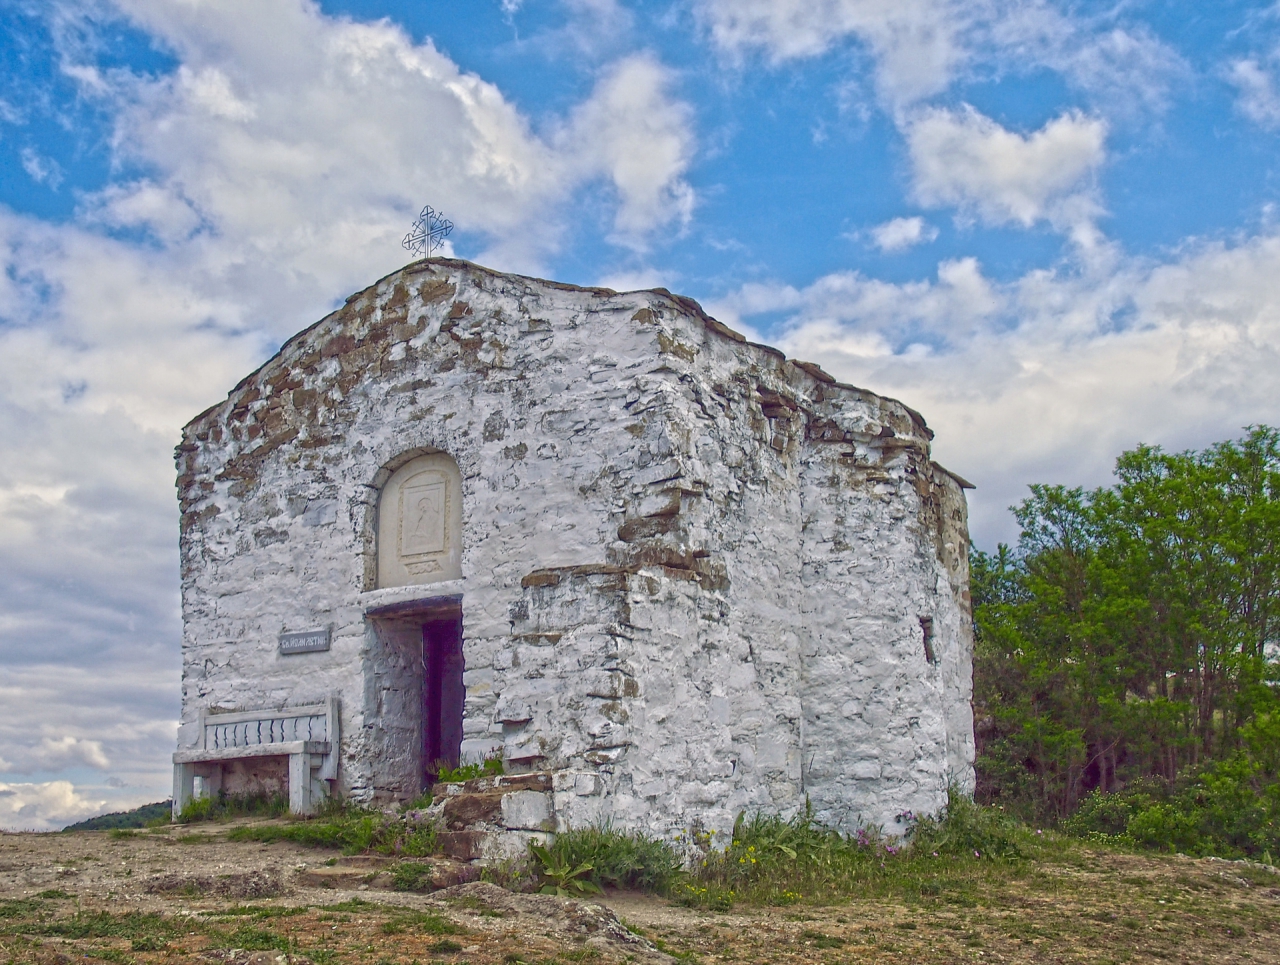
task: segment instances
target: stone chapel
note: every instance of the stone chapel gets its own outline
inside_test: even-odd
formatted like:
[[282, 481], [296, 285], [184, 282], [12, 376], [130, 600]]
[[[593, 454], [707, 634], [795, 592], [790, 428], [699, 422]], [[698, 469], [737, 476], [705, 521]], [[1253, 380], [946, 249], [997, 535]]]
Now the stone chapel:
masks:
[[793, 813], [810, 801], [817, 820], [846, 830], [944, 806], [949, 785], [972, 789], [974, 756], [965, 482], [930, 459], [931, 432], [918, 412], [739, 336], [689, 300], [660, 289], [621, 293], [499, 273], [461, 260], [425, 259], [388, 276], [285, 344], [276, 355], [185, 428], [178, 451], [183, 625], [182, 717], [175, 760], [175, 813], [194, 794], [287, 789], [293, 810], [308, 813], [323, 795], [370, 803], [413, 799], [443, 766], [500, 756], [507, 773], [543, 775], [542, 830], [600, 822], [663, 837], [691, 827], [728, 832], [739, 812]]

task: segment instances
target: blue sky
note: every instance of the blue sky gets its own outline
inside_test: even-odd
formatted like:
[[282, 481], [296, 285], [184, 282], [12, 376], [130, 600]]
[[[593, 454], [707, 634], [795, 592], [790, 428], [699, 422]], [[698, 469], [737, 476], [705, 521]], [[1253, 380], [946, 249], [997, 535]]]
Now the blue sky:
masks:
[[1234, 436], [1247, 424], [1280, 421], [1280, 238], [1276, 157], [1280, 127], [1280, 5], [1243, 2], [1054, 2], [1046, 0], [363, 0], [0, 0], [0, 588], [0, 826], [50, 828], [97, 811], [165, 797], [177, 706], [180, 628], [171, 451], [182, 423], [219, 398], [288, 336], [407, 259], [398, 243], [421, 204], [432, 203], [456, 223], [451, 252], [498, 268], [617, 288], [661, 286], [695, 297], [724, 322], [923, 411], [936, 431], [936, 458], [973, 481], [972, 529], [980, 547], [1017, 536], [1008, 509], [1033, 481], [1104, 484], [1116, 453], [1140, 441], [1180, 449]]

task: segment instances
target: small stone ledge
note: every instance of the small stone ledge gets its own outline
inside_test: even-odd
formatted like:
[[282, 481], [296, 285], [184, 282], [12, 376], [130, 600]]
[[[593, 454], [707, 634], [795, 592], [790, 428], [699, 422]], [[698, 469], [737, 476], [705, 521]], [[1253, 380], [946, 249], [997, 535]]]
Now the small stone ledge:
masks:
[[357, 602], [365, 614], [370, 616], [391, 615], [394, 611], [390, 608], [410, 604], [421, 604], [428, 607], [432, 604], [445, 605], [448, 600], [455, 604], [462, 597], [465, 580], [460, 579], [428, 584], [383, 588], [362, 592], [357, 595]]

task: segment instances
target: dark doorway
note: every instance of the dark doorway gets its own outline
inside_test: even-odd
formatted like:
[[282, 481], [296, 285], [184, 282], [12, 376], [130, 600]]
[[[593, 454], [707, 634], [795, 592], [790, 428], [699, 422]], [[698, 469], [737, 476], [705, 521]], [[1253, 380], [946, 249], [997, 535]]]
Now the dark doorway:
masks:
[[463, 683], [462, 620], [460, 609], [450, 613], [434, 616], [424, 623], [422, 631], [422, 661], [424, 670], [422, 698], [424, 784], [430, 785], [443, 765], [454, 769], [459, 765], [465, 692]]
[[[419, 710], [421, 729], [421, 778], [423, 788], [430, 788], [442, 766], [457, 767], [460, 761], [465, 690], [463, 684], [462, 615], [461, 596], [453, 595], [390, 604], [369, 610], [367, 615], [380, 626], [386, 639], [395, 641], [395, 647], [412, 648], [403, 656], [421, 662], [421, 697]], [[403, 721], [404, 726], [416, 727], [419, 721]], [[420, 646], [420, 658], [412, 652]]]

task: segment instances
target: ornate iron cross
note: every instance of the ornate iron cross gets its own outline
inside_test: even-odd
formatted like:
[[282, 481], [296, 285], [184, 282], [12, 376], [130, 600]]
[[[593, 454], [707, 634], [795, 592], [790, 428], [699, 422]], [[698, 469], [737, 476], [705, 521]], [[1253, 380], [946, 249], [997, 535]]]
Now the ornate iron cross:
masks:
[[429, 257], [433, 251], [443, 246], [444, 240], [453, 230], [453, 223], [444, 218], [429, 205], [423, 208], [418, 218], [402, 242], [402, 247], [419, 257]]

